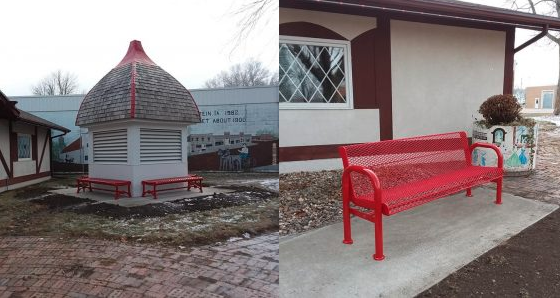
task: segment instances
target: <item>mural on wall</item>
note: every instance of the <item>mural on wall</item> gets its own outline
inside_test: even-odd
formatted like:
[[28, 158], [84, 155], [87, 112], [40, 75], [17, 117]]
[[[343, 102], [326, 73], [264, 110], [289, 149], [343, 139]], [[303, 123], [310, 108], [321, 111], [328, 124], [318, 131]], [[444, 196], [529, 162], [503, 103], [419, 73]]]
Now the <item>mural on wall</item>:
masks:
[[[482, 127], [475, 125], [473, 132], [473, 143], [478, 142], [489, 142], [491, 139], [493, 144], [498, 147], [502, 153], [504, 160], [504, 167], [506, 171], [517, 172], [529, 171], [535, 168], [535, 158], [536, 146], [534, 141], [537, 134], [537, 126], [533, 127], [521, 126], [494, 126], [490, 128]], [[497, 158], [495, 154], [491, 149], [483, 148], [474, 148], [472, 155], [472, 159], [473, 165], [482, 166], [497, 166]]]
[[205, 155], [212, 154], [219, 165], [217, 170], [226, 171], [239, 171], [263, 165], [262, 158], [257, 158], [254, 153], [256, 146], [270, 143], [270, 153], [272, 157], [273, 143], [278, 142], [278, 121], [273, 114], [277, 114], [277, 107], [273, 105], [251, 104], [234, 104], [226, 105], [200, 107], [202, 122], [191, 127], [189, 138], [189, 155], [194, 158], [198, 155]]

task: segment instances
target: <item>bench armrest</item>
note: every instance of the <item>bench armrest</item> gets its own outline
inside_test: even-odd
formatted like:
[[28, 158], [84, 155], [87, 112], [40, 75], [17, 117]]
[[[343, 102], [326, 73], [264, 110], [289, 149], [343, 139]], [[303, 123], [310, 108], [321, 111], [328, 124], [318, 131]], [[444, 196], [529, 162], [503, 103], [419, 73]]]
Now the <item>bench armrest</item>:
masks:
[[345, 168], [343, 174], [343, 189], [345, 186], [345, 184], [349, 183], [350, 179], [350, 173], [355, 172], [365, 175], [370, 181], [372, 185], [375, 192], [375, 194], [376, 198], [380, 190], [381, 189], [379, 180], [376, 174], [370, 169], [361, 166], [353, 165]]
[[477, 143], [472, 144], [470, 148], [471, 153], [472, 155], [472, 151], [477, 147], [479, 147], [488, 148], [494, 150], [497, 156], [498, 160], [498, 168], [503, 168], [503, 156], [499, 148], [496, 146], [492, 144], [484, 143], [477, 142]]

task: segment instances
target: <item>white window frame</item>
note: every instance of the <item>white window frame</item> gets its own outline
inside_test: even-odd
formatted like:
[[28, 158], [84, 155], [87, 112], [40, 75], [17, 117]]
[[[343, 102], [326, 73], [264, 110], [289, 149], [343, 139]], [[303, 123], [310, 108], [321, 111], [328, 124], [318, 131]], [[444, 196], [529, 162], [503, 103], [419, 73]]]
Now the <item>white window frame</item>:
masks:
[[351, 41], [339, 40], [325, 39], [279, 35], [279, 43], [292, 43], [316, 46], [320, 46], [343, 47], [345, 52], [344, 59], [346, 86], [346, 103], [288, 103], [280, 101], [279, 104], [279, 109], [299, 109], [303, 110], [310, 109], [310, 110], [317, 109], [353, 109], [353, 87], [352, 80], [351, 47]]
[[[541, 97], [539, 98], [543, 99], [545, 97], [543, 96], [545, 92], [551, 92], [552, 94], [552, 108], [554, 108], [554, 104], [555, 94], [554, 90], [541, 90]], [[540, 100], [539, 102], [539, 106], [542, 110], [543, 106], [543, 100]]]
[[[18, 133], [17, 136], [17, 144], [18, 156], [17, 161], [31, 161], [33, 156], [33, 146], [32, 141], [33, 143], [32, 135], [30, 134], [22, 133]], [[19, 140], [20, 136], [25, 136], [29, 138], [29, 157], [27, 158], [20, 158], [19, 155]]]

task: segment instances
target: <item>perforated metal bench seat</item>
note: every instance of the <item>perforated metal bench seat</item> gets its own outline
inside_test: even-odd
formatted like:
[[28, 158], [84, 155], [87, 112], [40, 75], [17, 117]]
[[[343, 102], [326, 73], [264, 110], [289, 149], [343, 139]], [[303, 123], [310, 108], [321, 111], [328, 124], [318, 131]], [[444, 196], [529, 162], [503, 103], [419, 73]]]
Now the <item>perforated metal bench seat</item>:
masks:
[[[344, 236], [344, 243], [349, 244], [353, 242], [351, 236], [350, 215], [352, 214], [375, 223], [375, 250], [374, 259], [383, 260], [382, 215], [389, 216], [464, 190], [471, 196], [471, 188], [486, 183], [493, 182], [497, 183], [496, 203], [501, 204], [501, 197], [503, 173], [503, 158], [499, 149], [492, 144], [478, 143], [469, 146], [466, 132], [450, 133], [345, 146], [339, 148], [344, 167], [342, 181]], [[485, 147], [493, 150], [497, 156], [497, 167], [480, 167], [471, 165], [471, 151], [477, 147]], [[355, 206], [367, 209], [367, 211], [359, 210]]]
[[[486, 167], [472, 166], [467, 168], [450, 172], [442, 175], [404, 185], [397, 186], [389, 189], [384, 190], [382, 198], [382, 213], [385, 215], [391, 215], [458, 192], [481, 184], [491, 182], [501, 177], [502, 173], [498, 168], [492, 167]], [[362, 196], [355, 198], [354, 203], [355, 205], [371, 209], [375, 208], [374, 203], [374, 195], [372, 192], [370, 195]]]

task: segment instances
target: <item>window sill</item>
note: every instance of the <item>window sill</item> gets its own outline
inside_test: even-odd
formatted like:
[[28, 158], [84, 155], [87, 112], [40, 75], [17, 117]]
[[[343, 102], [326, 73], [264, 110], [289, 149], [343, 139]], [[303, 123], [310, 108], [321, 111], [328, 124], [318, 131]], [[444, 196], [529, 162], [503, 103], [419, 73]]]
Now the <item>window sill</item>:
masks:
[[284, 104], [280, 103], [279, 105], [279, 109], [282, 110], [351, 110], [354, 108], [353, 107], [346, 104], [342, 104], [338, 105], [339, 104], [320, 105], [298, 104]]

